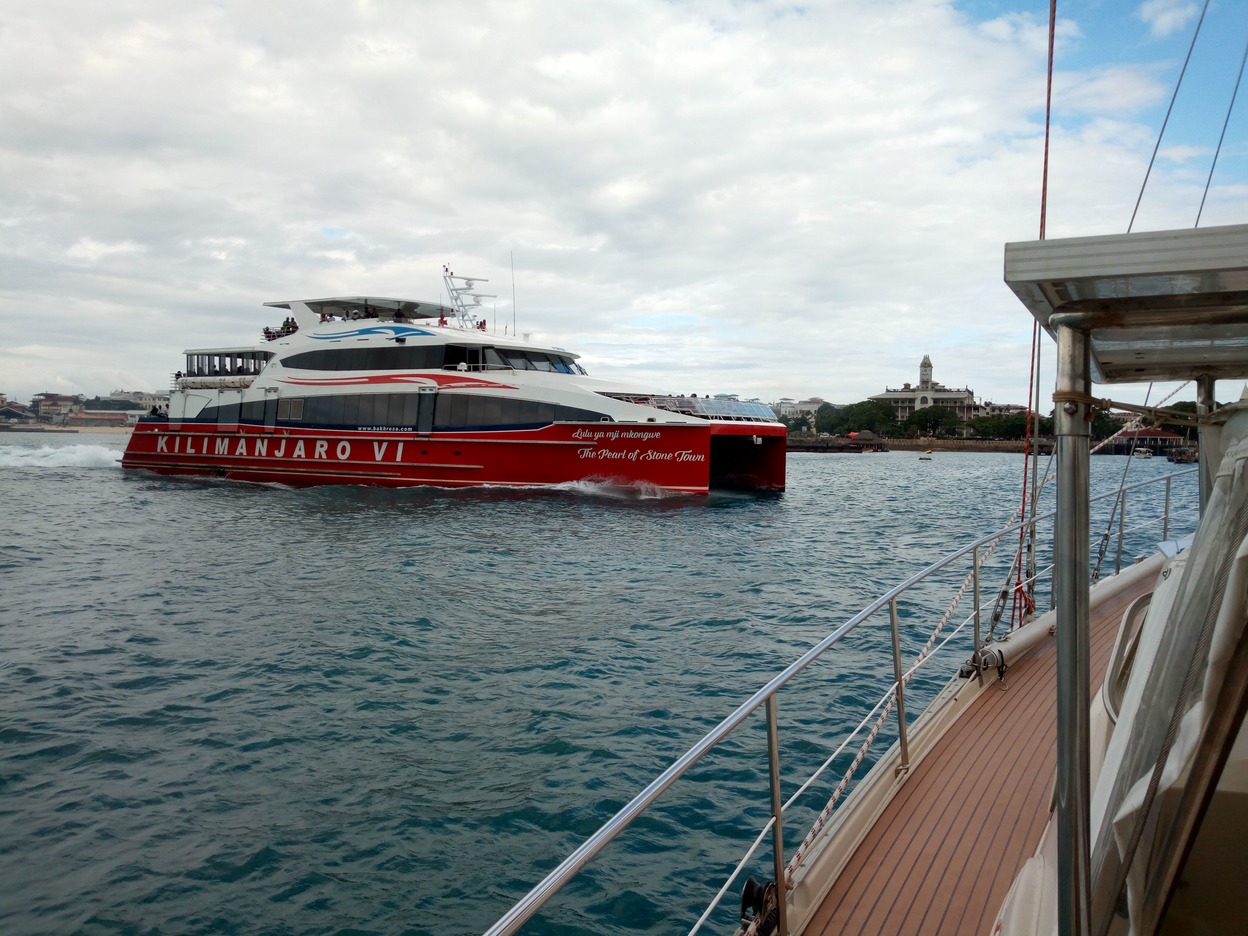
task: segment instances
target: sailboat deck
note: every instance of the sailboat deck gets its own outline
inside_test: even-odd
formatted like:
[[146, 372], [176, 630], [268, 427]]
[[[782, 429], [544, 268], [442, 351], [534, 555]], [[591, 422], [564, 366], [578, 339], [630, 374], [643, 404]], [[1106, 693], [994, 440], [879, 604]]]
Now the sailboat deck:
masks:
[[[1035, 851], [1049, 817], [1056, 760], [1056, 641], [1047, 639], [1006, 672], [1006, 691], [986, 690], [922, 760], [857, 849], [802, 934], [987, 934], [1019, 869]], [[1090, 673], [1094, 692], [1099, 688], [1122, 614], [1132, 599], [1151, 586], [1144, 581], [1093, 608], [1090, 623]]]

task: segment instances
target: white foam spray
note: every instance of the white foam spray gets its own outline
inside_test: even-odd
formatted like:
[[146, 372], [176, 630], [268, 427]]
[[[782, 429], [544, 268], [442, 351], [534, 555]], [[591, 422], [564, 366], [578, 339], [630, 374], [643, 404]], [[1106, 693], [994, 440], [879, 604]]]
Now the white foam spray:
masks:
[[61, 446], [13, 447], [0, 447], [0, 467], [37, 468], [94, 468], [120, 469], [120, 450], [102, 445], [74, 444]]

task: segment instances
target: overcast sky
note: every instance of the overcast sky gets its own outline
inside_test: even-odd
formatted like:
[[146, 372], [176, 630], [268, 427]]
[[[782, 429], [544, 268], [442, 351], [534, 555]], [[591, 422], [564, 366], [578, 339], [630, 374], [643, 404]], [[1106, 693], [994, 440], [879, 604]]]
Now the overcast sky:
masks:
[[[184, 349], [249, 342], [280, 319], [262, 301], [347, 295], [442, 299], [441, 266], [489, 279], [491, 321], [573, 351], [596, 377], [634, 376], [661, 390], [854, 402], [916, 378], [921, 357], [931, 355], [937, 380], [995, 402], [1026, 402], [1031, 319], [1002, 282], [1003, 243], [1039, 236], [1048, 3], [1038, 0], [818, 0], [800, 5], [770, 0], [522, 0], [442, 2], [43, 0], [8, 6], [0, 25], [0, 392], [23, 402], [39, 391], [104, 395], [115, 389], [165, 390]], [[1060, 4], [1047, 236], [1125, 232], [1203, 0], [1084, 0]], [[1192, 227], [1248, 37], [1248, 3], [1214, 0], [1133, 229]], [[1232, 115], [1200, 226], [1248, 222], [1248, 90]], [[1111, 388], [1120, 399], [1141, 400], [1144, 392]]]

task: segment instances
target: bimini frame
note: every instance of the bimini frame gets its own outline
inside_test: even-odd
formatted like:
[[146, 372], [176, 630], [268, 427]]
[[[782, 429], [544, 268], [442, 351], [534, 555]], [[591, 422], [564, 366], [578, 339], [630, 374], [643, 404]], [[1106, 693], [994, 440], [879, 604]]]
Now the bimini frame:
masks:
[[[1057, 342], [1056, 414], [1058, 473], [1054, 584], [1057, 620], [1058, 712], [1057, 792], [1059, 933], [1080, 935], [1092, 933], [1089, 813], [1089, 427], [1098, 401], [1092, 396], [1092, 383], [1195, 380], [1199, 416], [1212, 410], [1216, 380], [1248, 378], [1248, 224], [1223, 227], [1013, 243], [1005, 247], [1005, 281]], [[1201, 445], [1201, 505], [1205, 505], [1216, 465], [1205, 463], [1205, 445]]]

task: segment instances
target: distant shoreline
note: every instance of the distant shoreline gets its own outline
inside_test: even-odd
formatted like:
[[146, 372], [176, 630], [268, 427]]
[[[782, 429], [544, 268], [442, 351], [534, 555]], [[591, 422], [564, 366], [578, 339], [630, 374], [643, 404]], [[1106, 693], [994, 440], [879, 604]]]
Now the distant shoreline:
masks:
[[[860, 445], [843, 439], [818, 440], [807, 437], [790, 437], [788, 448], [791, 452], [855, 453], [876, 451], [882, 448], [892, 451], [1023, 453], [1026, 444], [1021, 440], [933, 439], [899, 439], [879, 438]], [[1047, 451], [1051, 444], [1041, 443], [1042, 451]]]
[[[1025, 451], [1025, 442], [1021, 440], [924, 439], [889, 439], [884, 442], [891, 450], [910, 451], [928, 451], [1020, 453]], [[1047, 445], [1043, 442], [1041, 447], [1047, 449]]]

